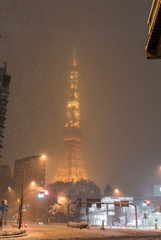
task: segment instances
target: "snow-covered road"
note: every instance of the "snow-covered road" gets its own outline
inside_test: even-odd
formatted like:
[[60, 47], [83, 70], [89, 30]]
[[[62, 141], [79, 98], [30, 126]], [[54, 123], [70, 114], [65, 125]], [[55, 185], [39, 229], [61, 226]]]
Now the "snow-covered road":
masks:
[[83, 230], [77, 229], [67, 228], [65, 224], [61, 224], [45, 225], [39, 226], [35, 224], [29, 224], [29, 226], [27, 230], [29, 235], [25, 237], [20, 237], [19, 239], [23, 240], [21, 239], [28, 240], [26, 239], [34, 240], [43, 240], [47, 239], [60, 240], [74, 240], [78, 239], [77, 240], [81, 239], [86, 240], [110, 239], [121, 239], [128, 240], [128, 239], [132, 240], [136, 239], [147, 240], [147, 239], [154, 240], [161, 240], [161, 230], [149, 230], [123, 229], [119, 228], [117, 229], [105, 228], [105, 230], [102, 230], [99, 228], [81, 229]]

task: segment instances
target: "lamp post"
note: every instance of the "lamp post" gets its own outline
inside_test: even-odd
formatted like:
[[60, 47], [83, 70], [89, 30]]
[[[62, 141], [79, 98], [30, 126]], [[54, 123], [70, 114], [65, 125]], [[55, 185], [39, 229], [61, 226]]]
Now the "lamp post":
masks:
[[[125, 219], [126, 229], [127, 227], [127, 210], [125, 206]], [[125, 198], [126, 201], [126, 196], [124, 192], [120, 191], [117, 189], [115, 189], [115, 192], [118, 193], [123, 193], [123, 194]]]
[[17, 199], [18, 205], [17, 220], [17, 225], [19, 222], [19, 213], [20, 203], [19, 205], [20, 199]]
[[37, 156], [31, 156], [27, 158], [24, 162], [23, 173], [23, 178], [22, 185], [21, 196], [19, 210], [19, 224], [18, 228], [20, 229], [21, 228], [22, 218], [22, 212], [23, 204], [24, 196], [26, 193], [24, 195], [24, 184], [25, 180], [26, 166], [27, 162], [31, 161], [36, 158], [40, 158], [40, 156], [43, 160], [44, 159], [47, 157], [44, 155], [39, 155]]

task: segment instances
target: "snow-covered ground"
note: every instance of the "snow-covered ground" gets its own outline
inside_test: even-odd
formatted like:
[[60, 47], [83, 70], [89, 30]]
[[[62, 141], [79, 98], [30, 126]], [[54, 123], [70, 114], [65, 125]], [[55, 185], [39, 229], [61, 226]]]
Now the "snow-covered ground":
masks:
[[10, 224], [10, 226], [6, 226], [4, 227], [3, 225], [3, 229], [0, 230], [0, 239], [10, 238], [14, 239], [13, 238], [17, 236], [18, 237], [27, 235], [26, 234], [26, 229], [22, 228], [21, 229], [17, 229], [13, 228]]
[[150, 229], [146, 230], [137, 229], [114, 228], [116, 229], [109, 228], [105, 228], [105, 230], [101, 230], [99, 227], [95, 228], [94, 227], [87, 229], [75, 229], [68, 227], [64, 224], [57, 224], [45, 225], [39, 226], [35, 224], [29, 224], [29, 226], [27, 230], [28, 234], [28, 236], [24, 237], [20, 237], [17, 239], [21, 239], [28, 240], [26, 239], [35, 240], [43, 240], [47, 239], [60, 240], [67, 240], [71, 239], [76, 240], [82, 239], [85, 240], [112, 239], [117, 239], [132, 240], [136, 239], [141, 240], [151, 239], [149, 240], [161, 240], [161, 230]]

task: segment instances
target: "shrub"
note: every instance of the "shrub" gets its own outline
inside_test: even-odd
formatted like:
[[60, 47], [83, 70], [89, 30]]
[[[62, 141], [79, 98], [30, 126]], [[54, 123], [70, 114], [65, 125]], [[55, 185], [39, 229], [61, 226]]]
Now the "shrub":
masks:
[[77, 228], [81, 229], [84, 228], [88, 228], [89, 226], [88, 222], [84, 221], [83, 221], [79, 223], [73, 222], [69, 222], [67, 225], [67, 227]]

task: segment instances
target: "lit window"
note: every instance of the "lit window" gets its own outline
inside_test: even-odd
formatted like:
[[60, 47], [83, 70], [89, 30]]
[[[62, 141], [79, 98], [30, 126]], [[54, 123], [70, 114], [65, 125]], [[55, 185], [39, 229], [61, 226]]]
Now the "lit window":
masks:
[[115, 212], [108, 212], [108, 215], [115, 215]]
[[114, 209], [114, 205], [110, 204], [108, 205], [108, 209]]

